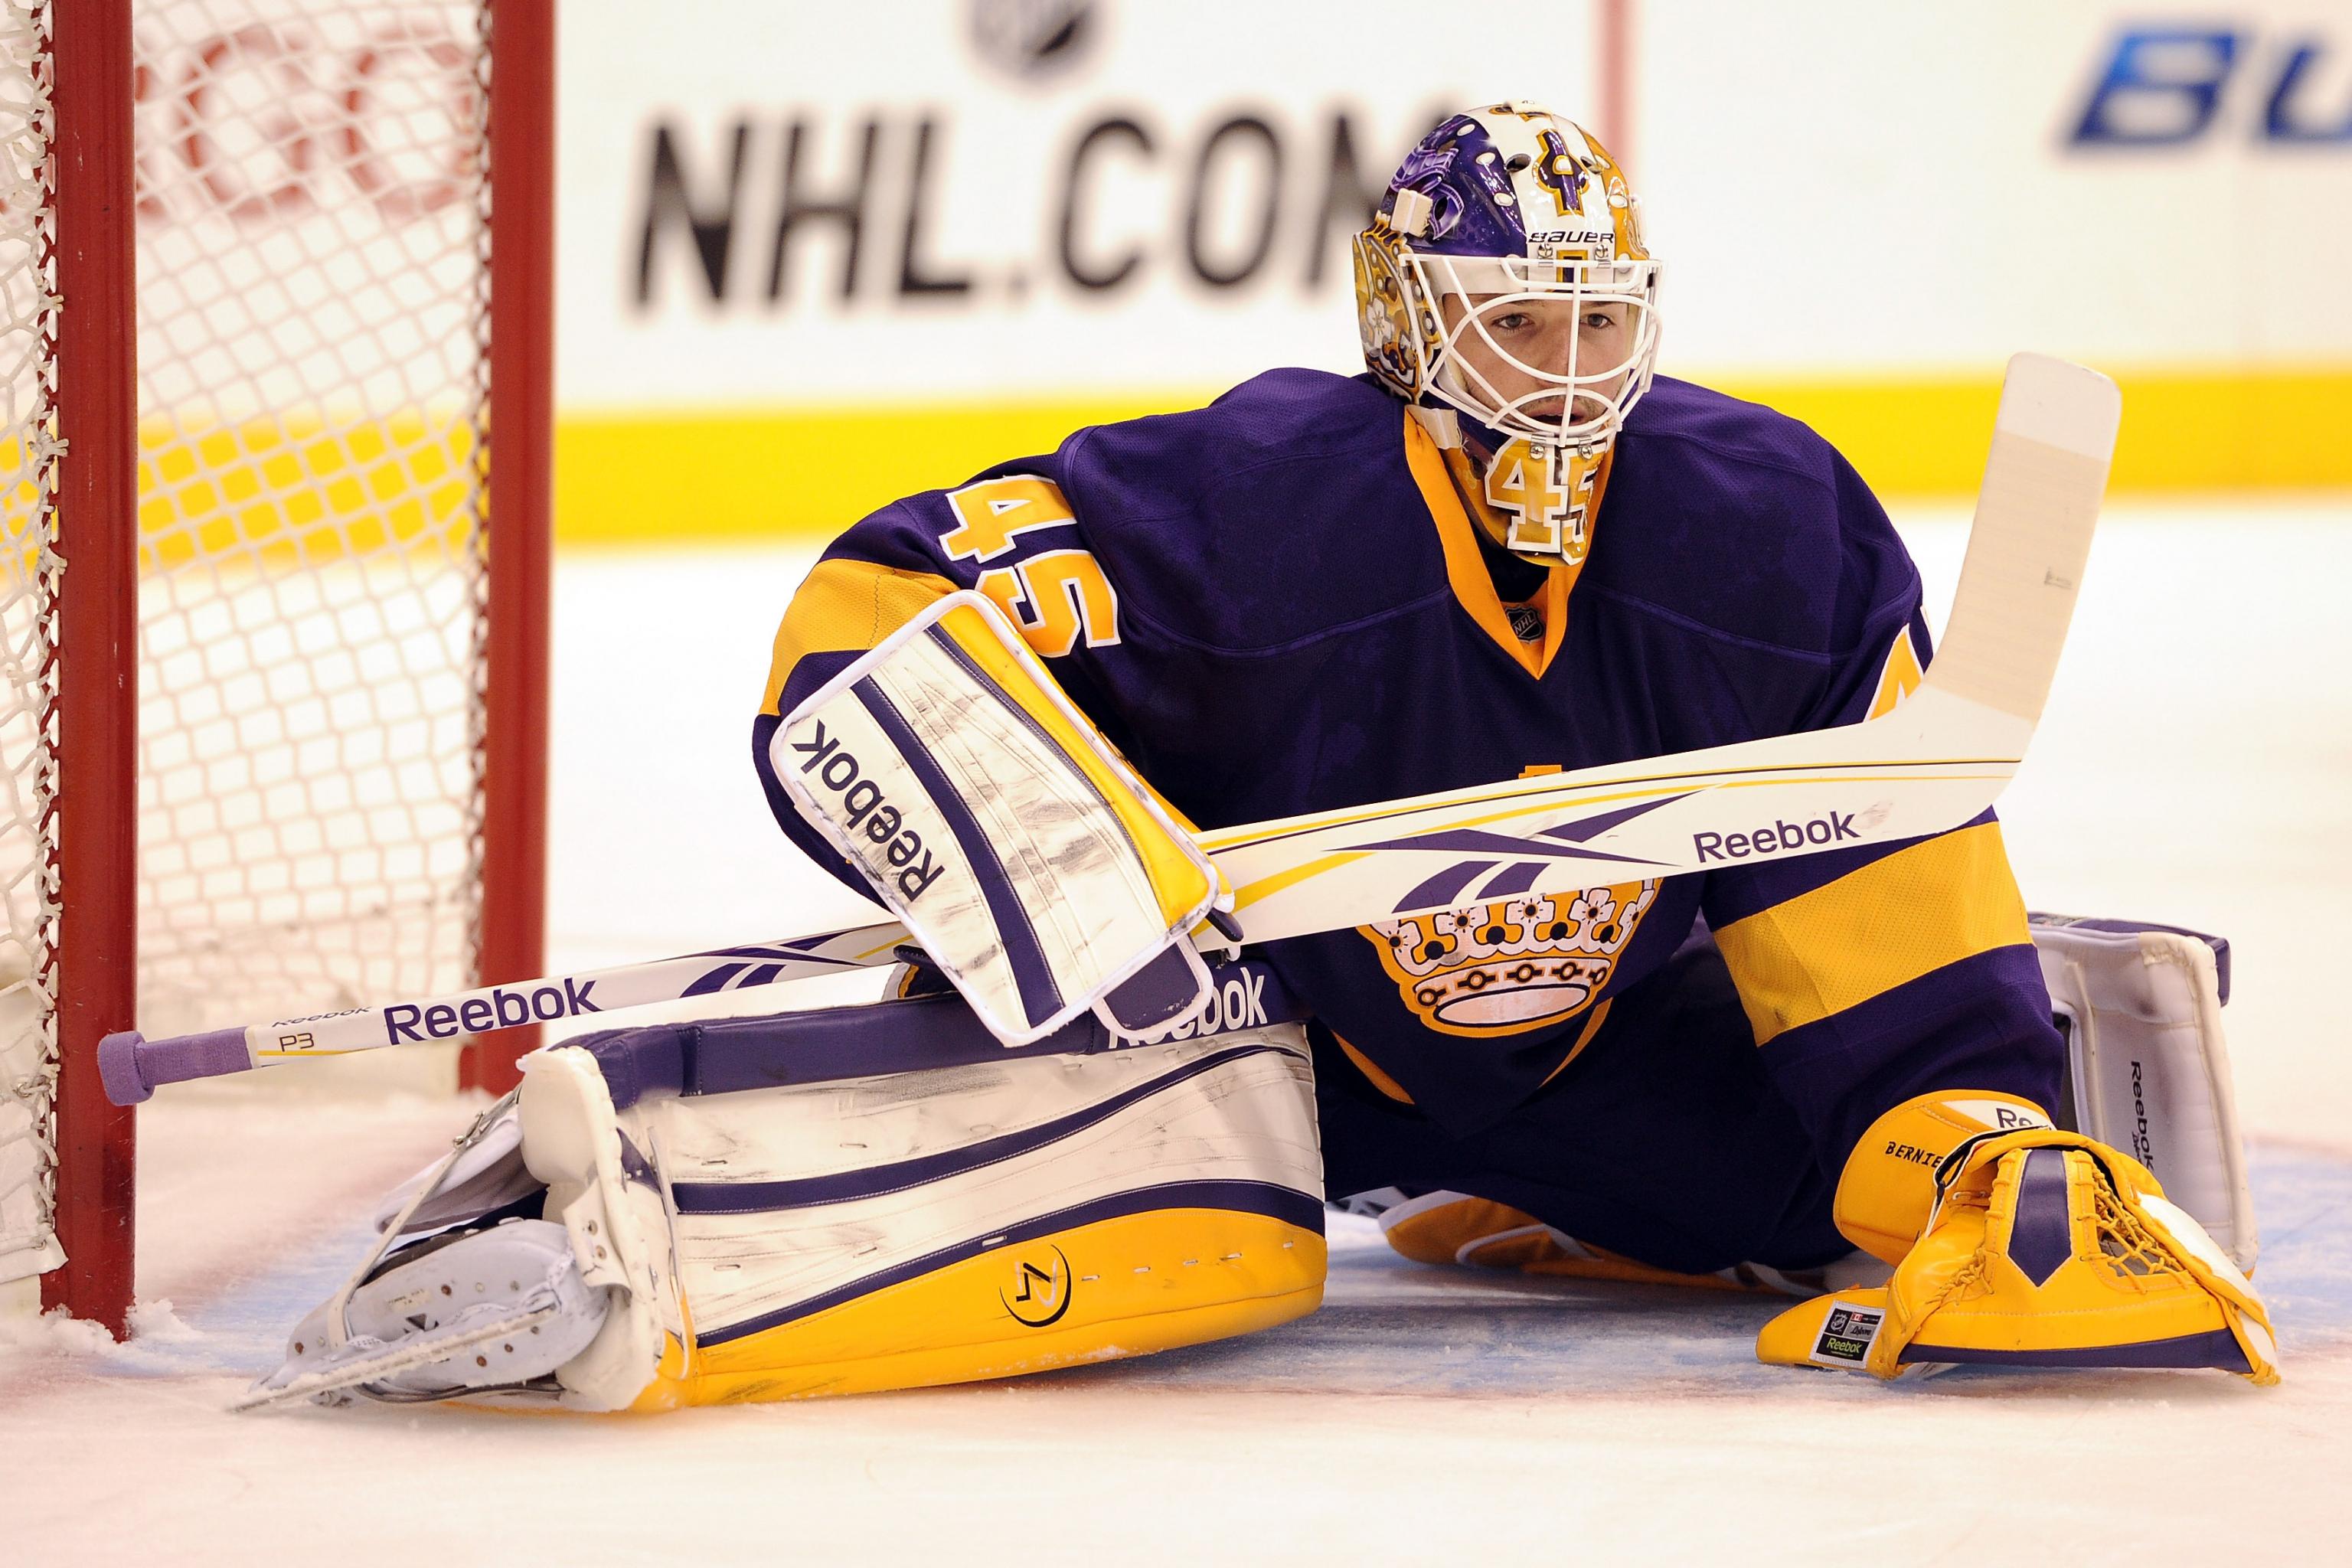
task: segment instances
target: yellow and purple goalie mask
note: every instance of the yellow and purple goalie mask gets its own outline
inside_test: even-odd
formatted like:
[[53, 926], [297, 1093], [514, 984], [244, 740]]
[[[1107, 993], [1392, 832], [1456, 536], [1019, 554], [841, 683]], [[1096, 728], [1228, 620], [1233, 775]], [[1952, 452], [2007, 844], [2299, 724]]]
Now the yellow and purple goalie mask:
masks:
[[1363, 352], [1373, 376], [1406, 400], [1452, 408], [1508, 444], [1523, 438], [1536, 457], [1572, 451], [1591, 461], [1604, 451], [1651, 381], [1658, 334], [1658, 265], [1642, 243], [1638, 201], [1609, 153], [1572, 122], [1528, 102], [1512, 101], [1448, 117], [1411, 153], [1391, 180], [1372, 225], [1355, 238], [1355, 271]]

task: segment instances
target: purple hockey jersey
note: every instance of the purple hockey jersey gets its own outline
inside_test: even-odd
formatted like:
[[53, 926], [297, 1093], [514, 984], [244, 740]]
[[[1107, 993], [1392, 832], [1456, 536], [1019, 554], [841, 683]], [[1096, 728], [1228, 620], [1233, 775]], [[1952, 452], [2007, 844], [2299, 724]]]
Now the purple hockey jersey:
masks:
[[[1884, 710], [1915, 685], [1929, 652], [1916, 569], [1869, 489], [1832, 447], [1795, 420], [1664, 377], [1630, 416], [1612, 458], [1582, 566], [1556, 568], [1521, 605], [1501, 601], [1439, 447], [1403, 405], [1366, 379], [1282, 369], [1255, 377], [1204, 409], [1079, 430], [1052, 454], [1003, 464], [955, 490], [917, 494], [866, 518], [831, 544], [785, 614], [754, 742], [761, 759], [779, 715], [940, 594], [973, 587], [998, 602], [1072, 698], [1168, 800], [1204, 828], [1848, 723]], [[2063, 1055], [1997, 826], [1990, 816], [1938, 837], [1772, 862], [1527, 898], [1509, 886], [1509, 868], [1464, 885], [1461, 909], [1274, 944], [1282, 974], [1375, 1085], [1456, 1131], [1490, 1124], [1556, 1075], [1604, 1026], [1612, 998], [1664, 963], [1703, 917], [1722, 950], [1774, 1084], [1798, 1112], [1832, 1173], [1874, 1115], [1910, 1096], [1943, 1089], [2001, 1089], [2051, 1104]], [[767, 780], [783, 830], [855, 888], [864, 889]]]

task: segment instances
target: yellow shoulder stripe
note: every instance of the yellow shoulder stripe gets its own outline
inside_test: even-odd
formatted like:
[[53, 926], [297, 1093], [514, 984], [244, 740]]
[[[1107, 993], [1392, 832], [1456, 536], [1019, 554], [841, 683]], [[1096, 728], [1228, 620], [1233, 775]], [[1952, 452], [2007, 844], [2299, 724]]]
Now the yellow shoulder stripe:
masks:
[[793, 595], [774, 638], [772, 664], [761, 711], [777, 715], [783, 685], [799, 661], [811, 654], [845, 651], [861, 652], [880, 642], [930, 604], [956, 590], [956, 584], [941, 576], [849, 559], [820, 560]]
[[1978, 953], [2030, 942], [2025, 911], [1995, 822], [1941, 835], [1906, 847], [1805, 893], [1723, 927], [1715, 933], [1759, 1045]]

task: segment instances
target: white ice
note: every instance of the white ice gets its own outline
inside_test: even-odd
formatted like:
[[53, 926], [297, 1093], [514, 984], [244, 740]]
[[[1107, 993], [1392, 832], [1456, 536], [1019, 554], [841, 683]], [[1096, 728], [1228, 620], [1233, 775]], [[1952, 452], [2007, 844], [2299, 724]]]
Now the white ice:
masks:
[[[2352, 559], [2352, 505], [2227, 500], [2111, 506], [2049, 715], [2002, 812], [2019, 876], [2036, 908], [2148, 918], [2223, 932], [2234, 942], [2237, 984], [2228, 1014], [2257, 1191], [2287, 1382], [2265, 1392], [2216, 1373], [1954, 1374], [1895, 1385], [1755, 1366], [1748, 1342], [1772, 1302], [1433, 1271], [1395, 1262], [1365, 1228], [1337, 1226], [1330, 1304], [1305, 1322], [1228, 1344], [1010, 1384], [641, 1419], [531, 1419], [434, 1408], [226, 1415], [221, 1408], [355, 1256], [369, 1199], [430, 1155], [467, 1116], [454, 1100], [337, 1081], [299, 1068], [164, 1092], [142, 1117], [140, 1335], [118, 1348], [75, 1326], [0, 1322], [0, 1563], [877, 1563], [1786, 1561], [2305, 1562], [2344, 1550], [2352, 1382], [2352, 1058], [2338, 1001], [2352, 854], [2352, 637], [2339, 604]], [[572, 554], [559, 567], [551, 960], [561, 967], [825, 928], [863, 907], [793, 855], [769, 824], [748, 764], [748, 731], [775, 617], [813, 552]], [[1937, 615], [1957, 572], [1965, 517], [1925, 510], [1903, 517]]]

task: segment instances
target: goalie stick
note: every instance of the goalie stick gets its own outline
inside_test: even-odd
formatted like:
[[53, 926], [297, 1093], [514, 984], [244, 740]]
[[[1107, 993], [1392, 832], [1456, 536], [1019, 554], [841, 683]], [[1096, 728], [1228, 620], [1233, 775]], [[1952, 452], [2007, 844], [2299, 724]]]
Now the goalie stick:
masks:
[[[1200, 838], [1236, 894], [1228, 931], [1195, 933], [1203, 945], [1255, 943], [1488, 900], [1587, 887], [1595, 873], [1661, 877], [1947, 831], [1984, 811], [2015, 772], [2042, 712], [2071, 617], [2095, 523], [2120, 415], [2119, 393], [2105, 375], [2045, 355], [2018, 354], [2010, 362], [1960, 581], [1942, 641], [1919, 689], [1890, 712], [1860, 723], [1205, 832]], [[888, 963], [908, 934], [886, 922], [822, 935], [735, 947], [405, 1002], [147, 1042], [133, 1031], [110, 1035], [100, 1047], [102, 1080], [115, 1104], [140, 1103], [161, 1083], [236, 1072], [288, 1059], [466, 1036]]]

